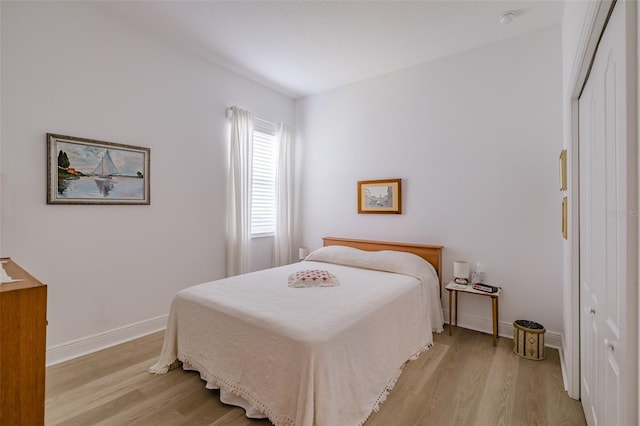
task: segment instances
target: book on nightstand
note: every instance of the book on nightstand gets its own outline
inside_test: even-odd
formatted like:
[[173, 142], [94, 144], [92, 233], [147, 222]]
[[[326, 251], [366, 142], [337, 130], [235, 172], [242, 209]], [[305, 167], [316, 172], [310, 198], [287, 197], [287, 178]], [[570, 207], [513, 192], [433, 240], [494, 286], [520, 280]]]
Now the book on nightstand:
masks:
[[476, 290], [485, 292], [490, 293], [496, 293], [499, 291], [499, 287], [493, 286], [488, 284], [480, 283], [475, 283], [477, 284], [473, 284], [473, 289]]

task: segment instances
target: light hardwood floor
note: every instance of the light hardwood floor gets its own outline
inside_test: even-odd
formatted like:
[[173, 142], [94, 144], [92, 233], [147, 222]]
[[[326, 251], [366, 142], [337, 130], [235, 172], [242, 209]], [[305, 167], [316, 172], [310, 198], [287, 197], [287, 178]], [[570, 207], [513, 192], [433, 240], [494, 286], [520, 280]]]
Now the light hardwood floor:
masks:
[[[512, 340], [500, 337], [497, 348], [492, 346], [490, 335], [454, 327], [453, 337], [443, 333], [434, 335], [434, 347], [406, 365], [398, 383], [378, 412], [371, 415], [364, 426], [466, 425], [586, 425], [580, 402], [569, 398], [563, 388], [558, 351], [547, 348], [545, 361], [533, 361], [522, 358], [512, 352]], [[242, 409], [224, 405], [219, 400], [219, 392], [205, 388], [197, 373], [175, 369], [164, 375], [147, 374], [147, 368], [155, 362], [160, 352], [163, 334], [157, 333], [149, 336], [48, 368], [46, 388], [46, 425], [211, 425], [216, 426], [233, 425], [264, 426], [272, 424], [266, 420], [251, 420], [246, 418]]]

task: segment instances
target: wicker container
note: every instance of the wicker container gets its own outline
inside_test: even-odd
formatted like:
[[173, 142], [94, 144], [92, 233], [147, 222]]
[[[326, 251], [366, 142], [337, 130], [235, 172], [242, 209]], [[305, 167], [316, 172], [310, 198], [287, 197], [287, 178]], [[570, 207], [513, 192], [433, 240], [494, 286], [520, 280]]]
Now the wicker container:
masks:
[[544, 334], [546, 330], [541, 324], [526, 320], [516, 320], [514, 323], [514, 345], [513, 349], [515, 353], [525, 358], [535, 360], [542, 360], [545, 356]]

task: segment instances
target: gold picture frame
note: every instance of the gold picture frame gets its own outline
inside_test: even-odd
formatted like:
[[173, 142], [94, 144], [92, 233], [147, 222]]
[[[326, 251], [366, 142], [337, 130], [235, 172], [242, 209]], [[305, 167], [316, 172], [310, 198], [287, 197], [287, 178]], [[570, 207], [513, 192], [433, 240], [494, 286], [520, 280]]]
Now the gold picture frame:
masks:
[[567, 219], [568, 211], [568, 197], [564, 195], [562, 202], [562, 234], [564, 239], [568, 239], [568, 217]]
[[47, 151], [47, 204], [150, 205], [150, 148], [141, 147], [78, 137], [46, 133]]
[[402, 210], [401, 185], [402, 179], [387, 179], [385, 180], [371, 180], [358, 182], [358, 214], [401, 214]]
[[567, 150], [563, 149], [560, 154], [559, 162], [560, 176], [560, 191], [564, 191], [567, 190]]

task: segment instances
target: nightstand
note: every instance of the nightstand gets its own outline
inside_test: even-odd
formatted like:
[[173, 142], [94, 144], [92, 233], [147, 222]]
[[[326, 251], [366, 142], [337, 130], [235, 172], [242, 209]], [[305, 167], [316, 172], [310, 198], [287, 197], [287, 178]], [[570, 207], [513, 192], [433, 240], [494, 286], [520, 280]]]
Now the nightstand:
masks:
[[445, 288], [449, 293], [449, 335], [452, 335], [452, 303], [455, 298], [455, 326], [457, 326], [458, 320], [458, 293], [466, 293], [489, 297], [491, 298], [492, 309], [493, 337], [493, 345], [497, 346], [498, 328], [498, 316], [499, 306], [498, 302], [502, 289], [495, 293], [490, 293], [474, 290], [471, 285], [458, 284], [454, 282], [449, 282]]

